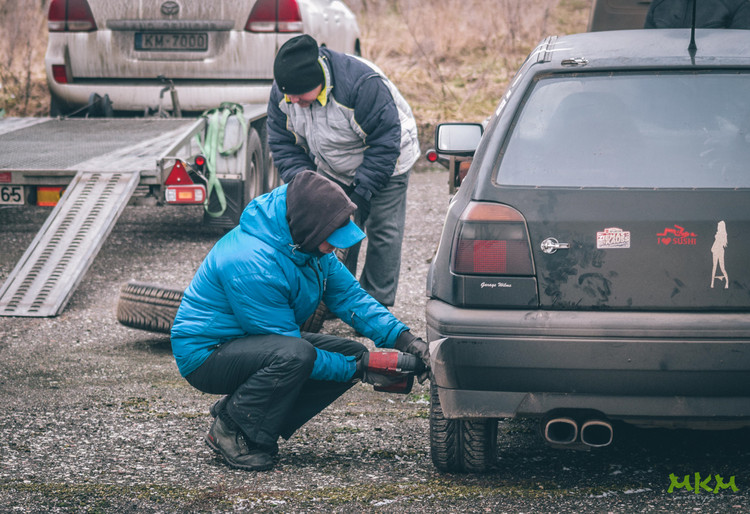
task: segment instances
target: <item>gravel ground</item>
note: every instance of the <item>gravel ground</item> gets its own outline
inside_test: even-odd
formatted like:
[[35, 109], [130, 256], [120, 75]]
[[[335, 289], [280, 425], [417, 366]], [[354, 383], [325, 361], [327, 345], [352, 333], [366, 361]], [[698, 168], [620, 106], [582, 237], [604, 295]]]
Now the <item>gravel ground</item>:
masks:
[[[0, 504], [5, 512], [355, 512], [750, 512], [749, 431], [711, 432], [644, 430], [618, 425], [615, 445], [597, 452], [556, 451], [543, 443], [532, 420], [501, 421], [497, 470], [480, 476], [441, 474], [432, 466], [429, 453], [428, 384], [416, 384], [410, 395], [375, 393], [370, 386], [359, 384], [281, 445], [278, 465], [270, 472], [253, 473], [229, 469], [202, 441], [211, 421], [207, 409], [216, 398], [196, 392], [180, 377], [172, 359], [168, 337], [119, 326], [114, 313], [120, 285], [132, 279], [185, 287], [208, 249], [222, 233], [199, 225], [200, 210], [189, 208], [128, 207], [62, 315], [55, 318], [0, 318]], [[424, 281], [448, 203], [446, 172], [433, 170], [412, 175], [401, 281], [395, 314], [424, 336]], [[0, 282], [5, 280], [49, 211], [41, 209], [0, 208]], [[697, 472], [702, 479], [720, 474], [726, 484], [733, 477], [736, 490], [670, 490], [670, 474], [693, 481]], [[340, 321], [328, 321], [323, 330], [366, 342]], [[715, 488], [715, 478], [706, 487]]]

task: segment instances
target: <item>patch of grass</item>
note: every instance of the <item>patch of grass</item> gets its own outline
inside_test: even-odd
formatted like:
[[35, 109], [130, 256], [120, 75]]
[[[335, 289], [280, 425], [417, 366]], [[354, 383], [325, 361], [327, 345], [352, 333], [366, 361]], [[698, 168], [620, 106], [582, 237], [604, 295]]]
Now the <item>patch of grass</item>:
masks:
[[532, 499], [572, 497], [583, 498], [624, 493], [629, 490], [643, 489], [643, 484], [603, 484], [592, 487], [563, 488], [550, 481], [506, 479], [497, 478], [488, 486], [474, 476], [443, 474], [439, 478], [422, 482], [396, 483], [353, 483], [340, 487], [313, 488], [301, 490], [259, 491], [251, 487], [230, 489], [220, 485], [208, 488], [194, 488], [154, 484], [132, 485], [95, 484], [29, 483], [16, 482], [0, 484], [0, 491], [25, 500], [17, 505], [25, 508], [31, 505], [57, 511], [74, 512], [108, 512], [125, 507], [130, 511], [149, 510], [174, 510], [195, 512], [227, 510], [241, 506], [245, 508], [269, 508], [280, 507], [309, 508], [325, 506], [334, 508], [349, 504], [367, 507], [384, 502], [412, 503], [427, 499], [431, 502], [442, 501], [447, 503], [485, 498], [512, 497]]
[[150, 507], [157, 506], [177, 508], [183, 511], [212, 511], [218, 508], [228, 508], [233, 504], [228, 498], [230, 493], [220, 487], [203, 489], [151, 484], [127, 486], [108, 484], [14, 483], [0, 484], [0, 491], [16, 493], [20, 497], [25, 497], [23, 508], [29, 507], [25, 502], [51, 510], [70, 512], [111, 512], [114, 507], [130, 503], [130, 510], [137, 511], [146, 504]]
[[336, 426], [331, 429], [332, 434], [333, 433], [340, 434], [346, 434], [357, 433], [362, 432], [362, 429], [356, 427], [344, 426]]

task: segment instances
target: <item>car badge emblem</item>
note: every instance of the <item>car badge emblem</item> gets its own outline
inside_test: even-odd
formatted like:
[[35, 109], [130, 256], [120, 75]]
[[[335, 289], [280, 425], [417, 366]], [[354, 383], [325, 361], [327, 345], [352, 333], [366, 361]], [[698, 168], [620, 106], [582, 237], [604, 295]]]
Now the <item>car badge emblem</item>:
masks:
[[179, 14], [180, 7], [178, 3], [174, 1], [167, 1], [161, 5], [161, 13], [166, 16], [173, 16]]

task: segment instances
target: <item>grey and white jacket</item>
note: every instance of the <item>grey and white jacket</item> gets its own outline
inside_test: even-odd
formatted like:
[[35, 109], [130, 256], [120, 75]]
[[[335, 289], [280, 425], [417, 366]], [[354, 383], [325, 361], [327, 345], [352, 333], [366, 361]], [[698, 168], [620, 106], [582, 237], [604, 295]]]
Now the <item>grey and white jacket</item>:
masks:
[[397, 89], [377, 66], [361, 58], [320, 48], [319, 62], [325, 74], [325, 86], [316, 101], [309, 108], [292, 104], [274, 82], [269, 102], [268, 115], [269, 144], [275, 164], [285, 182], [289, 182], [294, 175], [305, 170], [315, 170], [349, 188], [367, 200], [388, 183], [390, 176], [405, 173], [413, 166], [420, 154], [416, 123], [410, 107]]

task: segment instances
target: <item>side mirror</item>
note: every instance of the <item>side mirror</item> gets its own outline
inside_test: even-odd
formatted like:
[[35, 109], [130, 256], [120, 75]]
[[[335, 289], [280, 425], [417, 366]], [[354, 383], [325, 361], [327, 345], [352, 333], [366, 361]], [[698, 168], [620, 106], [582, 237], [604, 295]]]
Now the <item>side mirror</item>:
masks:
[[435, 146], [438, 154], [443, 154], [461, 156], [471, 156], [475, 151], [481, 139], [483, 132], [483, 128], [482, 124], [476, 123], [442, 123], [437, 126], [435, 134]]

